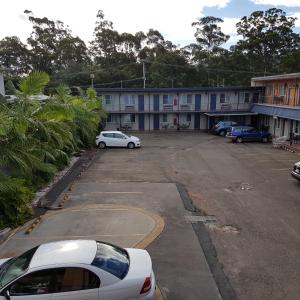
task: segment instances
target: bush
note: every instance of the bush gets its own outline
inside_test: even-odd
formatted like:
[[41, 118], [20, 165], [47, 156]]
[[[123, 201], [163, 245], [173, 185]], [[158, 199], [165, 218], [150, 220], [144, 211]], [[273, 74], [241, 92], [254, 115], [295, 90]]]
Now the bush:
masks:
[[19, 225], [25, 222], [27, 218], [32, 215], [31, 205], [30, 204], [33, 197], [33, 193], [29, 188], [25, 186], [25, 180], [17, 178], [8, 178], [1, 178], [0, 181], [0, 228], [8, 226], [14, 227]]

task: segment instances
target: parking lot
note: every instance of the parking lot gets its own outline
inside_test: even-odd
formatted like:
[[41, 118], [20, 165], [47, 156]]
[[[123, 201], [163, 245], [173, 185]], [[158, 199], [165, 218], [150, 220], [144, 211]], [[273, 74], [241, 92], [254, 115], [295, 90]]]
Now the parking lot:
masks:
[[[299, 295], [300, 262], [299, 258], [300, 248], [300, 184], [289, 175], [294, 162], [300, 160], [300, 155], [272, 148], [272, 144], [250, 143], [234, 144], [221, 137], [199, 132], [159, 132], [155, 133], [134, 133], [142, 139], [143, 148], [139, 149], [99, 149], [87, 169], [67, 188], [54, 205], [64, 201], [62, 210], [48, 212], [29, 236], [20, 231], [0, 248], [2, 256], [26, 249], [31, 245], [50, 240], [69, 238], [96, 238], [124, 246], [141, 245], [139, 241], [153, 231], [159, 217], [164, 219], [164, 231], [149, 245], [146, 240], [143, 244], [151, 254], [158, 284], [165, 299], [225, 300], [240, 299], [297, 299]], [[188, 208], [187, 197], [200, 210], [196, 212]], [[205, 231], [197, 230], [200, 221]], [[185, 197], [182, 187], [188, 192]], [[152, 234], [151, 241], [158, 235]]]
[[[136, 188], [131, 191], [139, 190], [137, 183], [181, 183], [185, 185], [193, 201], [204, 213], [215, 218], [214, 222], [205, 222], [217, 252], [218, 259], [223, 269], [239, 299], [296, 299], [299, 295], [300, 262], [299, 258], [300, 248], [300, 184], [289, 175], [294, 162], [300, 159], [298, 154], [272, 148], [272, 144], [250, 143], [236, 144], [230, 143], [224, 138], [202, 133], [173, 132], [167, 133], [135, 134], [142, 138], [143, 148], [134, 150], [122, 149], [113, 149], [99, 150], [97, 162], [91, 168], [83, 180], [101, 183], [117, 184], [136, 183]], [[128, 195], [119, 195], [113, 198], [103, 194], [101, 202], [128, 202]], [[138, 197], [132, 195], [131, 199], [138, 203]], [[161, 202], [161, 213], [165, 208]], [[166, 192], [163, 197], [169, 197]]]

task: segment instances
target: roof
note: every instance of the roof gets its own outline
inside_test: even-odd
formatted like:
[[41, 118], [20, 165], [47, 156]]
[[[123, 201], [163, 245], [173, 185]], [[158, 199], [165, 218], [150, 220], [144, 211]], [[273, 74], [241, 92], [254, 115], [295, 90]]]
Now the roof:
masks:
[[278, 117], [300, 121], [300, 108], [295, 108], [280, 106], [276, 106], [268, 104], [254, 104], [252, 107], [251, 111], [259, 114], [270, 115], [268, 116]]
[[210, 116], [233, 116], [235, 115], [240, 116], [257, 115], [257, 113], [255, 112], [214, 112], [210, 113], [204, 113], [205, 115]]
[[254, 87], [246, 86], [248, 87], [236, 86], [232, 86], [230, 87], [197, 87], [169, 88], [99, 88], [95, 87], [95, 90], [99, 93], [97, 94], [114, 93], [173, 93], [194, 92], [207, 92], [228, 91], [253, 90], [256, 90], [260, 88], [258, 87]]
[[268, 76], [260, 77], [255, 77], [250, 80], [254, 81], [267, 81], [272, 80], [289, 79], [293, 79], [300, 78], [300, 73], [290, 73], [288, 74], [284, 74]]
[[97, 247], [96, 241], [88, 240], [69, 240], [65, 241], [60, 241], [43, 244], [39, 246], [32, 258], [29, 268], [35, 268], [50, 265], [55, 265], [72, 263], [85, 264], [91, 264], [96, 255]]
[[123, 133], [121, 131], [117, 130], [105, 130], [101, 131], [101, 133]]

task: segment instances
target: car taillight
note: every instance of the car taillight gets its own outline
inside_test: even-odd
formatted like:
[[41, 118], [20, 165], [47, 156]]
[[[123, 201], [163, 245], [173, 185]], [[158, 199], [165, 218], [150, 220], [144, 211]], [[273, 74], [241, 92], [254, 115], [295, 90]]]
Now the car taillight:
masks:
[[151, 288], [151, 277], [146, 277], [142, 288], [140, 292], [140, 294], [143, 294], [148, 292]]

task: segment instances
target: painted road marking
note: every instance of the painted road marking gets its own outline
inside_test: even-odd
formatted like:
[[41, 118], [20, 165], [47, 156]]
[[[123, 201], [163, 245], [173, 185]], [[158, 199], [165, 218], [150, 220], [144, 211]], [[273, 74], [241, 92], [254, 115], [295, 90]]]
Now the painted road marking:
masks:
[[98, 192], [81, 193], [76, 192], [72, 193], [69, 192], [68, 195], [75, 197], [73, 196], [88, 196], [92, 194], [111, 194], [128, 195], [126, 194], [133, 195], [141, 195], [145, 193], [143, 192], [108, 192], [110, 191], [106, 192], [100, 191]]
[[289, 168], [281, 168], [277, 169], [270, 169], [273, 171], [286, 171], [291, 169]]
[[[99, 234], [77, 235], [69, 235], [68, 238], [70, 237], [73, 238], [77, 238], [96, 237], [119, 237], [138, 236], [145, 236], [145, 233], [133, 233], [131, 234]], [[29, 240], [27, 239], [35, 240], [39, 240], [45, 237], [48, 239], [53, 239], [53, 240], [57, 239], [61, 239], [62, 236], [52, 236], [44, 235], [46, 236], [34, 237], [29, 236], [23, 237], [14, 237], [15, 240]]]

